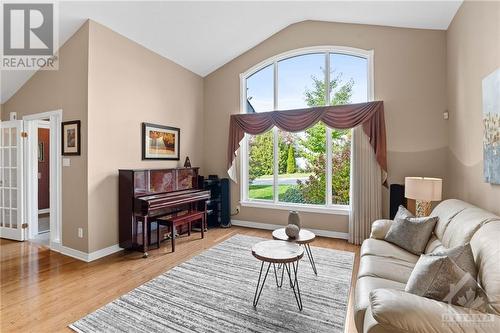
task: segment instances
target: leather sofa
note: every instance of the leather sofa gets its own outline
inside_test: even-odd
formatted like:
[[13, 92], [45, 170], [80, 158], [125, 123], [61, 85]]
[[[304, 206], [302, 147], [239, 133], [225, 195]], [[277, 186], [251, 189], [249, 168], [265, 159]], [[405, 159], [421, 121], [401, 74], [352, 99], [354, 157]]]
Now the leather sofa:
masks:
[[451, 248], [461, 244], [471, 243], [478, 274], [478, 281], [485, 292], [491, 306], [489, 310], [490, 315], [482, 317], [483, 312], [449, 304], [404, 292], [407, 281], [419, 257], [395, 245], [385, 241], [384, 237], [391, 225], [392, 220], [378, 220], [373, 223], [371, 237], [363, 242], [360, 252], [360, 265], [355, 290], [354, 318], [358, 333], [405, 332], [500, 332], [500, 217], [460, 200], [452, 199], [440, 202], [430, 214], [439, 218], [425, 251], [429, 253], [445, 248]]

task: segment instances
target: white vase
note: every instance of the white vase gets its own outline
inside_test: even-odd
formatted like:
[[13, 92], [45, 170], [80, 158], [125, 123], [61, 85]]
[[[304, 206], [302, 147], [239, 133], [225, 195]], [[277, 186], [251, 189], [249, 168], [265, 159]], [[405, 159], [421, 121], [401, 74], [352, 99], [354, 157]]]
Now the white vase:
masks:
[[300, 217], [297, 211], [289, 211], [288, 224], [292, 224], [297, 226], [300, 231], [301, 227]]

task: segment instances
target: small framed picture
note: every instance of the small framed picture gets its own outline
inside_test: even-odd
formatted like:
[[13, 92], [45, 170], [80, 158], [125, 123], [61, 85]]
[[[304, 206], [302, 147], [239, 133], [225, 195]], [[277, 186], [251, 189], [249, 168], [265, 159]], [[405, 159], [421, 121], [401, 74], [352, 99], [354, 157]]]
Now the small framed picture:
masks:
[[62, 123], [62, 155], [80, 155], [80, 150], [81, 146], [80, 141], [80, 120], [74, 121], [68, 121]]
[[142, 125], [142, 160], [180, 160], [180, 129], [173, 127], [144, 123]]

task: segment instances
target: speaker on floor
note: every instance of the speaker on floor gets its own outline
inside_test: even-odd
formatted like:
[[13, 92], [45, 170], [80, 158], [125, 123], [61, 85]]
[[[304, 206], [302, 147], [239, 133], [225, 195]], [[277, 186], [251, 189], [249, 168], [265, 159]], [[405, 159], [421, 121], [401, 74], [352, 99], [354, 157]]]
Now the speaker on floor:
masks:
[[390, 187], [390, 219], [394, 219], [395, 216], [397, 212], [399, 206], [402, 205], [407, 208], [407, 201], [404, 195], [405, 190], [404, 189], [404, 185], [398, 184], [391, 184]]
[[230, 202], [230, 183], [228, 178], [222, 178], [221, 180], [220, 178], [221, 202], [221, 206], [220, 223], [221, 227], [226, 227], [226, 228], [231, 226], [230, 211], [231, 213]]

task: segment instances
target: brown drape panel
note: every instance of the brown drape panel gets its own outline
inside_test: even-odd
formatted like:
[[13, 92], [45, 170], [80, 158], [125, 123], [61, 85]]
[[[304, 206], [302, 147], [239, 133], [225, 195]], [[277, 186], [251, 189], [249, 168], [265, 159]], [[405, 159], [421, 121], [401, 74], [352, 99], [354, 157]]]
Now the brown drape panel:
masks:
[[303, 131], [320, 121], [331, 128], [342, 129], [352, 128], [362, 124], [364, 131], [369, 138], [370, 143], [374, 150], [378, 164], [386, 174], [387, 170], [386, 136], [383, 103], [381, 100], [373, 102], [334, 106], [316, 107], [304, 109], [300, 109], [285, 111], [276, 111], [259, 113], [230, 115], [230, 124], [228, 148], [228, 170], [232, 165], [240, 142], [243, 138], [245, 133], [253, 135], [261, 134], [276, 126], [284, 131], [293, 132]]

